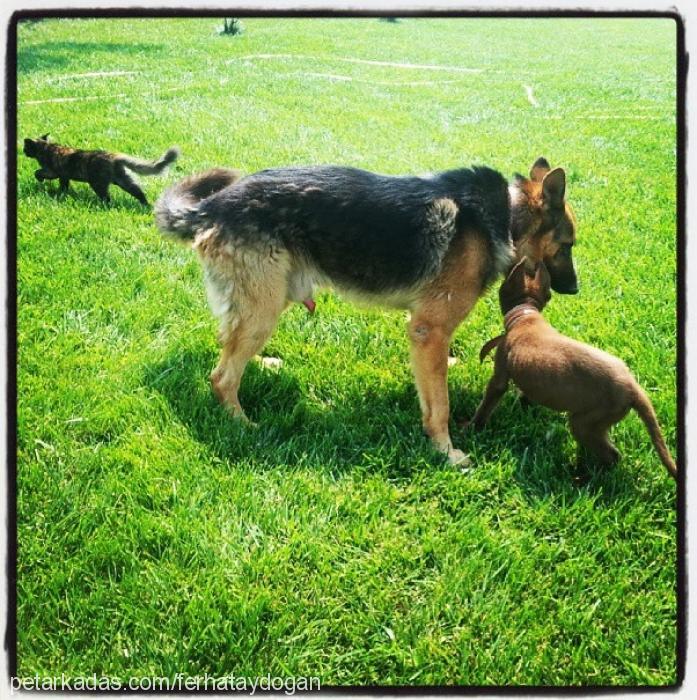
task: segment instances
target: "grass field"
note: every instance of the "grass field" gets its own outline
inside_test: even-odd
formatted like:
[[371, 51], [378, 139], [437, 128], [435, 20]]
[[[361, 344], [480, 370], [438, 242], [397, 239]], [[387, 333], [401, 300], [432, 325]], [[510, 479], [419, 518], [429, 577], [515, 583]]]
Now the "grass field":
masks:
[[[85, 183], [58, 200], [55, 183], [37, 183], [34, 162], [21, 155], [21, 140], [48, 132], [60, 143], [155, 157], [175, 143], [183, 152], [174, 170], [162, 178], [140, 178], [151, 201], [175, 178], [216, 164], [251, 170], [295, 164], [344, 163], [387, 173], [417, 173], [485, 162], [511, 177], [541, 155], [568, 171], [567, 193], [579, 221], [579, 296], [554, 298], [545, 314], [561, 331], [623, 357], [653, 399], [671, 450], [676, 450], [676, 235], [675, 24], [669, 20], [593, 19], [408, 19], [393, 24], [372, 19], [245, 19], [241, 37], [219, 36], [217, 19], [99, 19], [21, 23], [18, 33], [18, 675], [265, 674], [319, 676], [323, 685], [538, 684], [669, 684], [675, 682], [676, 608], [676, 492], [634, 414], [613, 432], [624, 458], [616, 469], [579, 488], [570, 480], [575, 447], [562, 417], [537, 407], [525, 412], [511, 391], [481, 435], [452, 430], [455, 444], [472, 455], [476, 468], [464, 474], [444, 463], [422, 435], [402, 312], [358, 308], [324, 292], [313, 317], [299, 304], [287, 312], [264, 351], [285, 361], [278, 371], [249, 366], [240, 396], [257, 430], [234, 425], [209, 391], [208, 374], [217, 360], [214, 320], [208, 311], [195, 254], [160, 239], [149, 211], [115, 187], [111, 206], [102, 206]], [[477, 363], [478, 349], [502, 326], [493, 289], [458, 330], [452, 349], [461, 362], [450, 373], [451, 404], [455, 418], [471, 416], [493, 367]]]

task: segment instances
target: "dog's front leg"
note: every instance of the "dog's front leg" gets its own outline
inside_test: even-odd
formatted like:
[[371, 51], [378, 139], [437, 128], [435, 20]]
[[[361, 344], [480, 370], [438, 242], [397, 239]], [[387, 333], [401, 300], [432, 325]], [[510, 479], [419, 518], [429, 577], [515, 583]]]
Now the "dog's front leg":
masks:
[[501, 348], [497, 352], [494, 373], [489, 382], [486, 388], [484, 396], [476, 411], [471, 423], [475, 429], [479, 430], [483, 427], [507, 390], [509, 378]]
[[424, 315], [415, 315], [410, 322], [409, 327], [412, 365], [422, 413], [423, 428], [437, 449], [448, 456], [449, 461], [453, 464], [464, 464], [468, 459], [464, 452], [454, 448], [449, 433], [449, 403], [447, 382], [448, 350], [451, 333], [443, 326], [435, 324]]
[[34, 174], [36, 179], [41, 182], [41, 181], [54, 179], [58, 177], [58, 175], [49, 169], [43, 167], [36, 170]]

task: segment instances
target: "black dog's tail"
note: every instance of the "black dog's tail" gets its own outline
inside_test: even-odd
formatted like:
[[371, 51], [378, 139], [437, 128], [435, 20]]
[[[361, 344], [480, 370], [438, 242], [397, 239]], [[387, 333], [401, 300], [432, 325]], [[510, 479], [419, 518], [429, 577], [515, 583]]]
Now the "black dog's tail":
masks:
[[217, 168], [199, 174], [188, 177], [166, 190], [155, 203], [154, 209], [156, 224], [163, 234], [184, 241], [191, 241], [198, 231], [199, 225], [198, 209], [201, 201], [239, 180], [241, 176], [240, 172], [229, 169]]
[[130, 170], [142, 175], [152, 175], [159, 174], [179, 157], [179, 148], [172, 147], [159, 159], [155, 161], [147, 161], [129, 156], [124, 154], [119, 154], [116, 159]]

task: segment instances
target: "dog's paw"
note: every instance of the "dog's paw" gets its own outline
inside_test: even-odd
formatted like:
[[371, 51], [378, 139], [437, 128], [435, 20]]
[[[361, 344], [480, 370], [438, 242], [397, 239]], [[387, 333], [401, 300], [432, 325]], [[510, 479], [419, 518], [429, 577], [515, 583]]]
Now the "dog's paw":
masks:
[[258, 428], [258, 423], [251, 420], [243, 413], [238, 412], [232, 415], [233, 419], [245, 428], [252, 429]]
[[459, 359], [456, 357], [452, 356], [448, 356], [447, 363], [447, 365], [449, 368], [454, 366], [459, 363]]
[[449, 463], [453, 466], [457, 466], [461, 468], [465, 468], [470, 466], [470, 457], [465, 453], [461, 450], [452, 448], [448, 452], [448, 459]]

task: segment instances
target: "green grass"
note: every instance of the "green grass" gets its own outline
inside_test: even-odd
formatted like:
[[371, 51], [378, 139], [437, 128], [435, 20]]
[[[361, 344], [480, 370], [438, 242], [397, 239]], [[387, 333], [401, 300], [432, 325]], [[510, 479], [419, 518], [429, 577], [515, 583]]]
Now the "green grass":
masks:
[[[562, 417], [537, 407], [525, 412], [510, 393], [482, 435], [464, 435], [453, 426], [454, 443], [472, 455], [477, 468], [464, 475], [441, 461], [422, 435], [402, 312], [357, 308], [326, 292], [314, 317], [298, 304], [286, 313], [264, 351], [285, 361], [279, 372], [249, 366], [240, 396], [258, 430], [235, 426], [214, 400], [207, 379], [218, 352], [195, 254], [160, 239], [149, 212], [112, 187], [113, 205], [103, 207], [84, 183], [59, 201], [55, 184], [34, 181], [35, 162], [21, 156], [21, 139], [49, 131], [58, 142], [154, 157], [176, 143], [183, 155], [171, 174], [141, 180], [151, 201], [172, 181], [198, 169], [224, 164], [247, 170], [295, 164], [340, 163], [391, 173], [416, 173], [484, 162], [511, 176], [542, 154], [568, 171], [568, 194], [579, 220], [578, 264], [581, 294], [554, 298], [546, 314], [560, 330], [625, 358], [650, 395], [674, 454], [676, 446], [676, 239], [675, 24], [668, 20], [592, 19], [407, 19], [393, 24], [370, 19], [244, 19], [242, 36], [220, 37], [218, 19], [98, 19], [20, 25], [18, 52], [18, 662], [20, 675], [267, 674], [319, 675], [324, 685], [371, 684], [669, 684], [675, 682], [676, 606], [676, 492], [635, 415], [613, 432], [624, 457], [618, 467], [577, 488], [570, 477], [575, 448]], [[502, 325], [493, 289], [458, 331], [452, 348], [461, 361], [449, 374], [453, 414], [471, 416], [492, 369], [477, 362], [478, 350]], [[475, 73], [356, 63], [345, 58], [482, 69]], [[532, 87], [539, 106], [529, 104], [524, 86]], [[248, 58], [260, 54], [294, 54], [289, 58]]]

